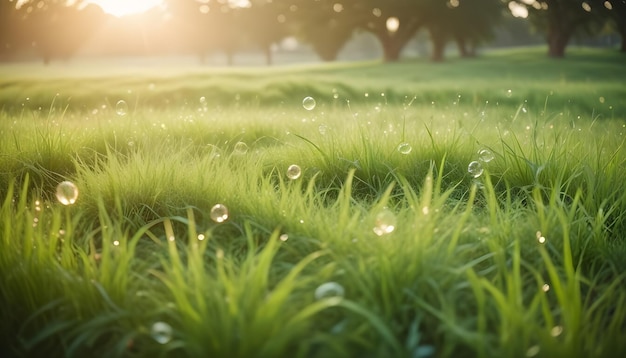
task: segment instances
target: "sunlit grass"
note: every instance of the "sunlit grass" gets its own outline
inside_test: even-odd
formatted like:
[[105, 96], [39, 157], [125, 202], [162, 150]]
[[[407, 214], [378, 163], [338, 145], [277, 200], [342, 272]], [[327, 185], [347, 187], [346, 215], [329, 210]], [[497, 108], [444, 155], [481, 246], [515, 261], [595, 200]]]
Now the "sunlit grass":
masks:
[[[298, 93], [272, 105], [240, 99], [241, 103], [214, 107], [190, 93], [186, 105], [170, 103], [160, 110], [139, 101], [120, 114], [116, 112], [117, 97], [96, 111], [82, 102], [48, 102], [46, 109], [7, 110], [0, 115], [0, 198], [0, 291], [3, 346], [9, 356], [202, 356], [247, 357], [251, 356], [502, 357], [611, 357], [626, 354], [623, 332], [626, 327], [626, 245], [623, 240], [626, 220], [624, 112], [618, 109], [587, 113], [572, 110], [587, 94], [571, 97], [572, 107], [551, 102], [558, 90], [543, 88], [544, 101], [481, 99], [479, 104], [449, 88], [427, 101], [377, 89], [357, 98], [318, 94], [312, 111], [304, 110]], [[80, 192], [75, 205], [64, 206], [55, 199], [55, 186], [65, 179], [76, 184]], [[484, 172], [475, 179], [468, 171], [469, 162], [481, 160], [480, 149], [491, 151], [494, 160], [481, 162]], [[343, 289], [340, 296], [316, 297], [316, 289], [325, 284]], [[229, 208], [226, 222], [211, 219], [211, 208], [218, 203]], [[286, 169], [294, 163], [302, 169], [298, 179], [289, 179]], [[509, 98], [499, 83], [492, 98]], [[293, 81], [305, 94], [309, 84], [300, 79]], [[604, 91], [607, 86], [588, 84], [588, 91]], [[111, 85], [111, 92], [124, 91], [124, 86]], [[534, 92], [530, 85], [514, 91]], [[347, 87], [359, 85], [344, 78]]]

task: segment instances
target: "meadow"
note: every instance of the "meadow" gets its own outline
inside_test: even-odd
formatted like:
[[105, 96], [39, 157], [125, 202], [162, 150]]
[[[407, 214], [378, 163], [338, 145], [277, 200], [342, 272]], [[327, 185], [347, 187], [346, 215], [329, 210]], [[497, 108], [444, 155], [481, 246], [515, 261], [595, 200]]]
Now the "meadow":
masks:
[[497, 50], [469, 60], [452, 58], [442, 65], [412, 59], [393, 64], [370, 62], [295, 65], [271, 68], [144, 67], [135, 68], [58, 64], [45, 68], [26, 63], [0, 66], [0, 331], [2, 357], [149, 357], [614, 357], [626, 355], [626, 196], [623, 181], [626, 176], [626, 74], [623, 55], [611, 50], [573, 49], [565, 60], [546, 59], [544, 48]]

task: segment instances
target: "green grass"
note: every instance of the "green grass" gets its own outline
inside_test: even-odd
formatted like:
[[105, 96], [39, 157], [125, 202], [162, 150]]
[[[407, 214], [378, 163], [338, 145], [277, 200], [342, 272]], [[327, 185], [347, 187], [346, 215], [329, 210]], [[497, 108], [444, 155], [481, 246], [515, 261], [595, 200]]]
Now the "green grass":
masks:
[[[626, 193], [622, 190], [625, 174], [626, 76], [620, 54], [580, 49], [563, 61], [546, 60], [535, 48], [493, 53], [468, 62], [454, 59], [444, 64], [409, 61], [391, 65], [368, 63], [299, 66], [267, 69], [151, 69], [130, 75], [112, 67], [94, 75], [85, 68], [43, 69], [14, 64], [0, 69], [0, 234], [0, 333], [3, 356], [216, 357], [430, 357], [615, 357], [626, 353], [623, 333], [626, 329]], [[55, 186], [66, 179], [80, 188], [76, 204], [64, 207], [55, 199]], [[466, 169], [487, 148], [495, 158], [482, 164], [485, 173], [474, 179]], [[343, 287], [343, 296], [316, 297], [317, 288], [332, 281]], [[220, 224], [211, 219], [211, 208], [220, 202], [229, 209], [229, 219]], [[307, 112], [300, 103], [307, 94], [316, 98], [317, 108]], [[299, 165], [303, 174], [293, 181], [285, 173], [291, 164]], [[123, 98], [129, 107], [125, 115], [116, 114], [116, 103]], [[404, 141], [412, 147], [407, 155], [397, 150]]]

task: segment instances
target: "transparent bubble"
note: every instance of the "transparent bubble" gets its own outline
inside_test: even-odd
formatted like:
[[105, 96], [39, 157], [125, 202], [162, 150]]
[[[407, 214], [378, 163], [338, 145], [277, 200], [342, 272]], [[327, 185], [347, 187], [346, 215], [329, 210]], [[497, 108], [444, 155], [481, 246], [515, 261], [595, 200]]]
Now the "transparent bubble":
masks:
[[394, 214], [390, 210], [385, 208], [380, 212], [377, 215], [375, 219], [375, 224], [373, 230], [376, 235], [381, 236], [392, 233], [395, 229], [396, 225], [396, 218]]
[[303, 99], [302, 104], [305, 109], [310, 111], [314, 109], [316, 105], [316, 102], [314, 98], [309, 96], [308, 96]]
[[59, 183], [56, 189], [56, 196], [59, 202], [64, 205], [70, 205], [74, 204], [77, 198], [79, 193], [78, 189], [75, 184], [69, 181], [64, 181]]
[[248, 150], [248, 145], [244, 142], [237, 142], [234, 147], [234, 152], [241, 155], [246, 154]]
[[323, 125], [319, 125], [318, 130], [321, 135], [325, 135], [327, 133], [328, 127], [326, 125], [322, 124]]
[[168, 324], [164, 322], [155, 322], [151, 328], [151, 337], [157, 342], [161, 344], [165, 344], [169, 342], [172, 338], [173, 331], [172, 327]]
[[116, 104], [116, 112], [118, 116], [126, 116], [128, 113], [128, 107], [127, 103], [123, 100], [119, 100]]
[[212, 207], [210, 212], [210, 216], [213, 221], [217, 223], [222, 223], [226, 221], [229, 217], [229, 213], [227, 207], [222, 204], [217, 204]]
[[314, 295], [316, 300], [320, 300], [325, 298], [336, 297], [344, 297], [345, 291], [343, 287], [339, 284], [335, 282], [326, 282], [316, 288]]
[[398, 145], [397, 150], [402, 154], [406, 155], [410, 154], [412, 150], [412, 146], [408, 143], [407, 142], [403, 142]]
[[495, 158], [494, 154], [488, 149], [482, 149], [478, 151], [479, 159], [482, 162], [487, 163], [491, 161]]
[[199, 100], [201, 105], [206, 105], [207, 99], [206, 101], [206, 97], [202, 96], [201, 96]]
[[294, 180], [298, 179], [301, 175], [302, 172], [300, 167], [298, 165], [294, 164], [293, 164], [289, 166], [287, 170], [287, 174], [286, 174], [289, 179]]
[[474, 178], [478, 178], [479, 177], [483, 174], [484, 170], [481, 163], [477, 161], [472, 161], [468, 166], [468, 171]]

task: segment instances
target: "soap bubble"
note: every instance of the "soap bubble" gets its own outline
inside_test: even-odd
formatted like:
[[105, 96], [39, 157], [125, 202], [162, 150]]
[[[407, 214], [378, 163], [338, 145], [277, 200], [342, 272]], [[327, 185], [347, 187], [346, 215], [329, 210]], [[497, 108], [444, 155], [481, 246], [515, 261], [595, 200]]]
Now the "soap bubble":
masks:
[[116, 112], [118, 116], [126, 116], [128, 112], [128, 107], [127, 103], [123, 100], [119, 100], [116, 104]]
[[477, 161], [472, 161], [468, 166], [468, 171], [474, 178], [478, 178], [479, 177], [483, 174], [484, 170], [481, 163]]
[[234, 152], [241, 155], [246, 154], [248, 150], [248, 145], [244, 142], [237, 142], [234, 147]]
[[294, 164], [293, 164], [289, 166], [287, 170], [287, 177], [292, 180], [294, 180], [298, 179], [301, 175], [302, 172], [300, 167], [298, 165]]
[[69, 181], [64, 181], [59, 183], [56, 189], [56, 196], [59, 202], [64, 205], [70, 205], [74, 204], [78, 196], [78, 189], [75, 184]]
[[383, 236], [384, 235], [389, 234], [395, 230], [396, 224], [396, 218], [394, 214], [390, 210], [385, 208], [380, 212], [377, 215], [375, 219], [375, 225], [373, 229], [374, 233], [379, 236]]
[[169, 342], [172, 338], [173, 331], [170, 325], [164, 322], [155, 322], [151, 328], [151, 335], [153, 339], [157, 342], [161, 344], [165, 344]]
[[407, 142], [403, 142], [398, 145], [397, 150], [402, 154], [406, 155], [410, 154], [412, 150], [412, 146], [408, 143]]
[[495, 158], [494, 154], [488, 149], [482, 149], [478, 151], [479, 159], [479, 160], [485, 163], [487, 163], [491, 161]]
[[344, 288], [339, 284], [335, 282], [326, 282], [316, 288], [314, 295], [316, 300], [320, 300], [325, 298], [336, 297], [343, 297], [345, 293]]
[[316, 102], [314, 98], [309, 96], [308, 96], [303, 99], [302, 104], [305, 109], [310, 111], [314, 109], [316, 105]]
[[217, 204], [212, 207], [210, 212], [210, 216], [213, 221], [217, 223], [221, 223], [225, 222], [228, 218], [229, 217], [229, 213], [227, 207], [222, 204]]

